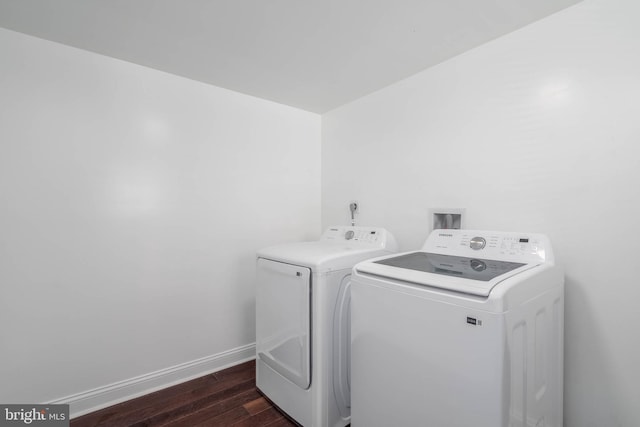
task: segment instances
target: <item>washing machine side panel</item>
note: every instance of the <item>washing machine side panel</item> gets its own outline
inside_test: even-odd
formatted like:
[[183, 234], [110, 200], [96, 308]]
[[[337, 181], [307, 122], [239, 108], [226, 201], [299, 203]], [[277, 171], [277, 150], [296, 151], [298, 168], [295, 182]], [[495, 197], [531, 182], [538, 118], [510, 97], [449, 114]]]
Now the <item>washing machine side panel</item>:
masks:
[[509, 427], [539, 426], [562, 427], [563, 377], [563, 322], [564, 300], [562, 287], [557, 287], [534, 298], [506, 313], [509, 362]]
[[352, 279], [351, 292], [352, 327], [351, 402], [352, 424], [356, 427], [384, 427], [392, 425], [413, 426], [484, 427], [499, 427], [505, 425], [505, 325], [503, 316], [439, 301], [430, 300], [426, 291], [422, 297], [367, 283], [356, 275]]
[[257, 273], [256, 306], [256, 345], [257, 357], [267, 365], [302, 389], [307, 389], [311, 384], [310, 306], [311, 272], [309, 268], [258, 258]]

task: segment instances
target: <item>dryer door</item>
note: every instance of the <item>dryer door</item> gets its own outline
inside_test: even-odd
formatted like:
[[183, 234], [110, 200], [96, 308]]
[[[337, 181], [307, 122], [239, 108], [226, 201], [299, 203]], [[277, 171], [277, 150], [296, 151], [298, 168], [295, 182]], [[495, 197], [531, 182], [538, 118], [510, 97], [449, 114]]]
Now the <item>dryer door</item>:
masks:
[[309, 268], [258, 258], [256, 301], [256, 344], [257, 356], [271, 368], [303, 389], [309, 388], [311, 380], [310, 363], [310, 313], [311, 272]]

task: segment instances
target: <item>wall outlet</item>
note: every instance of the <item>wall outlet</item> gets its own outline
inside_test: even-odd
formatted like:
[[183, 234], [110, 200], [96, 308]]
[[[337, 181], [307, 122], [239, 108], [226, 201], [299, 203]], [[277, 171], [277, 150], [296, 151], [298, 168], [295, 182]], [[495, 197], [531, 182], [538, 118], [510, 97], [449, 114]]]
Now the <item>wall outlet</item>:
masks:
[[435, 208], [429, 210], [429, 213], [431, 230], [440, 229], [464, 229], [465, 212], [466, 208]]

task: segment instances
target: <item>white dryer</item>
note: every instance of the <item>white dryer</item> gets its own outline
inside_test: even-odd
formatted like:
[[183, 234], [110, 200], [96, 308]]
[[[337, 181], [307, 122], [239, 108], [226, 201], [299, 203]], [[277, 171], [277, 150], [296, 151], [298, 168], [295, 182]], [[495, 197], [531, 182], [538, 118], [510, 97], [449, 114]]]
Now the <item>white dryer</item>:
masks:
[[381, 228], [369, 227], [331, 227], [324, 233], [319, 241], [289, 244], [266, 248], [258, 252], [256, 302], [256, 380], [258, 389], [287, 414], [305, 427], [335, 427], [348, 425], [350, 421], [349, 349], [350, 345], [350, 279], [353, 266], [358, 262], [398, 251], [393, 235]]
[[352, 280], [352, 426], [357, 427], [419, 426], [450, 427], [562, 427], [563, 398], [563, 330], [564, 282], [562, 270], [556, 266], [548, 238], [539, 234], [460, 230], [435, 230], [428, 238], [421, 251], [389, 256], [356, 264]]

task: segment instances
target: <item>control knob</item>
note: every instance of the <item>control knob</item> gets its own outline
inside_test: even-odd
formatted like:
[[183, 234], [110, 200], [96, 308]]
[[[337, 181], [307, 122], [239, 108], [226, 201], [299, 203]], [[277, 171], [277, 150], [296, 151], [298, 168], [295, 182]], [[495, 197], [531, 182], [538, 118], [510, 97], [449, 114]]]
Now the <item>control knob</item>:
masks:
[[478, 272], [484, 271], [487, 268], [486, 263], [480, 260], [472, 259], [470, 262], [470, 267], [471, 265], [472, 269]]
[[476, 250], [480, 250], [484, 248], [486, 244], [486, 240], [482, 237], [476, 236], [478, 237], [473, 237], [470, 241], [470, 245], [471, 249]]

